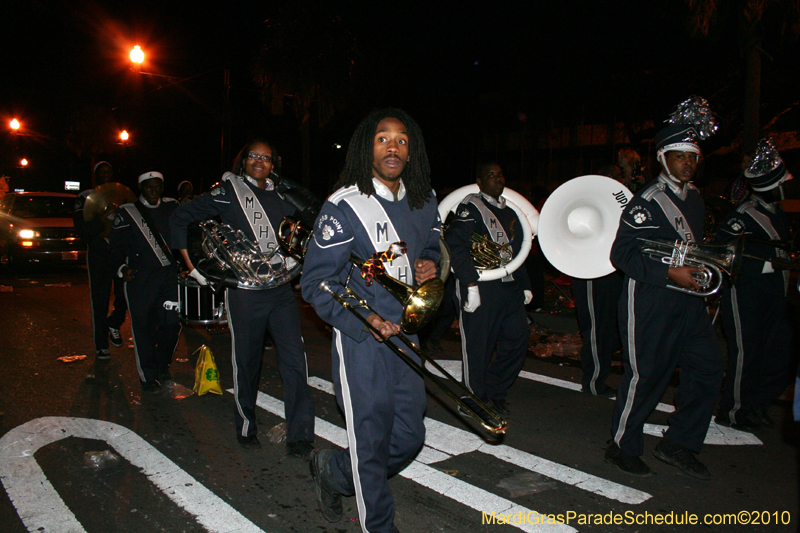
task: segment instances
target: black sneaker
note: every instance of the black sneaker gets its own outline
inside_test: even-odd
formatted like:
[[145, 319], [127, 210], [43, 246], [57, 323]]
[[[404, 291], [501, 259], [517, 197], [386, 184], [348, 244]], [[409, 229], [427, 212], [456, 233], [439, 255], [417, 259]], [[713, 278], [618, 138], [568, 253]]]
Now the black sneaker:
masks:
[[753, 432], [760, 429], [760, 425], [746, 416], [737, 416], [738, 422], [731, 422], [730, 418], [725, 414], [720, 413], [715, 418], [715, 422], [719, 425], [746, 432]]
[[505, 416], [510, 416], [511, 412], [507, 402], [503, 399], [498, 400], [490, 400], [490, 406], [499, 414]]
[[330, 462], [336, 451], [332, 449], [325, 449], [321, 450], [313, 450], [311, 454], [309, 463], [312, 477], [314, 481], [317, 499], [320, 510], [327, 521], [332, 522], [337, 522], [341, 520], [343, 514], [342, 495], [334, 490], [332, 490], [326, 480], [332, 476], [330, 469]]
[[300, 457], [305, 460], [309, 460], [311, 454], [314, 450], [314, 447], [312, 443], [305, 441], [300, 441], [291, 443], [287, 441], [287, 455]]
[[647, 464], [642, 461], [638, 456], [628, 456], [621, 450], [617, 444], [612, 442], [607, 449], [604, 457], [606, 462], [615, 466], [623, 472], [639, 477], [649, 477], [654, 475], [654, 473]]
[[102, 350], [97, 350], [96, 355], [96, 359], [99, 360], [107, 360], [111, 359], [111, 355], [107, 349], [100, 349]]
[[165, 368], [158, 371], [158, 381], [164, 384], [172, 380], [171, 375], [168, 368]]
[[763, 427], [768, 428], [773, 428], [776, 424], [772, 418], [767, 415], [766, 411], [760, 410], [761, 411], [756, 411], [749, 416], [750, 420]]
[[261, 444], [256, 434], [250, 436], [244, 437], [240, 435], [237, 435], [237, 440], [240, 446], [244, 449], [250, 450], [255, 449], [261, 449]]
[[149, 394], [157, 394], [161, 392], [162, 388], [161, 383], [156, 380], [151, 381], [142, 383], [142, 389], [144, 393]]
[[109, 337], [110, 343], [116, 347], [121, 347], [123, 344], [123, 340], [118, 329], [113, 328], [109, 327]]
[[704, 465], [696, 459], [695, 455], [688, 449], [676, 444], [670, 443], [665, 437], [653, 451], [653, 455], [657, 458], [666, 463], [677, 467], [683, 472], [698, 479], [709, 480], [711, 477], [710, 473]]

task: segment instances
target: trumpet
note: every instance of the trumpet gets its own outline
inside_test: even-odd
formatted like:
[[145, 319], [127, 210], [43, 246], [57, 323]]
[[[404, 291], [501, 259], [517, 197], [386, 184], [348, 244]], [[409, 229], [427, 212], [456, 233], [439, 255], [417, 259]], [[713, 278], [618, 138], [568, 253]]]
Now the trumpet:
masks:
[[734, 242], [724, 245], [701, 245], [679, 241], [639, 239], [642, 253], [649, 258], [657, 260], [672, 267], [690, 266], [700, 268], [691, 275], [702, 289], [700, 291], [667, 284], [668, 288], [691, 295], [703, 297], [710, 296], [718, 292], [724, 278], [723, 274], [728, 275], [732, 283], [736, 278], [743, 255], [742, 251], [744, 240], [742, 236]]
[[415, 361], [411, 356], [389, 339], [383, 336], [357, 309], [363, 309], [377, 315], [383, 320], [372, 308], [349, 287], [344, 287], [346, 294], [341, 294], [333, 289], [330, 281], [323, 281], [318, 285], [321, 290], [330, 294], [340, 305], [353, 314], [367, 327], [369, 331], [381, 338], [388, 347], [422, 376], [427, 378], [455, 402], [465, 412], [487, 430], [494, 434], [505, 434], [509, 424], [484, 402], [478, 398], [440, 366], [434, 359], [425, 354], [416, 344], [403, 334], [399, 333], [395, 335], [404, 344], [426, 362], [430, 364], [458, 389], [461, 395], [469, 397], [484, 411], [485, 415], [475, 411], [456, 393], [429, 370]]

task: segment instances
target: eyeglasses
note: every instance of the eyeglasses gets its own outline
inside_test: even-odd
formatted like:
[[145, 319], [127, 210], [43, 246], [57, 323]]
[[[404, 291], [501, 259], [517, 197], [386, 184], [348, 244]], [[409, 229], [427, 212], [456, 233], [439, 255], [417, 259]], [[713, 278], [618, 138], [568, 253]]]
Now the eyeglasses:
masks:
[[262, 155], [254, 153], [250, 152], [252, 153], [248, 153], [247, 158], [254, 161], [259, 160], [268, 163], [272, 162], [272, 157], [269, 155]]

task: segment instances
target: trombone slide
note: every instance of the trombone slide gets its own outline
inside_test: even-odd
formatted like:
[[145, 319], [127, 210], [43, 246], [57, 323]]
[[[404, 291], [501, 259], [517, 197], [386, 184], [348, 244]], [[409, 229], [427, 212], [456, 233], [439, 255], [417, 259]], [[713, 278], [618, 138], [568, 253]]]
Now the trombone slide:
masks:
[[[375, 335], [384, 339], [384, 343], [396, 354], [421, 375], [427, 378], [455, 402], [472, 418], [493, 434], [504, 434], [509, 424], [498, 415], [488, 406], [454, 378], [432, 358], [423, 352], [416, 344], [403, 334], [398, 332], [395, 336], [423, 360], [429, 363], [459, 390], [463, 396], [467, 396], [489, 415], [489, 420], [483, 417], [463, 402], [461, 397], [438, 380], [440, 379], [422, 365], [418, 363], [403, 350], [390, 340], [382, 335], [380, 331], [371, 324], [366, 317], [356, 311], [356, 307], [363, 308], [380, 317], [364, 300], [359, 298], [349, 287], [345, 287], [347, 297], [333, 290], [329, 281], [323, 281], [318, 285], [321, 290], [330, 294], [340, 305], [353, 314]], [[353, 305], [349, 300], [358, 301], [357, 306]]]

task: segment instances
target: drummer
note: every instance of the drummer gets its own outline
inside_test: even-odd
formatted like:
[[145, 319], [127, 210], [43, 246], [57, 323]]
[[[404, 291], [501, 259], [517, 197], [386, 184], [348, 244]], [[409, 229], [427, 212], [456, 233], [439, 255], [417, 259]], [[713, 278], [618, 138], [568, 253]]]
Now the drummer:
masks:
[[141, 195], [136, 202], [122, 205], [117, 210], [109, 238], [111, 261], [117, 277], [125, 282], [125, 295], [130, 311], [137, 370], [145, 393], [158, 393], [164, 384], [171, 379], [169, 368], [179, 337], [181, 329], [177, 307], [178, 293], [176, 261], [167, 244], [170, 240], [169, 216], [180, 206], [177, 200], [170, 198], [163, 198], [164, 180], [162, 173], [153, 171], [144, 173], [137, 178]]

